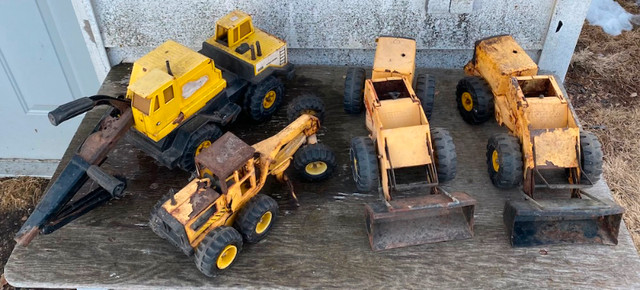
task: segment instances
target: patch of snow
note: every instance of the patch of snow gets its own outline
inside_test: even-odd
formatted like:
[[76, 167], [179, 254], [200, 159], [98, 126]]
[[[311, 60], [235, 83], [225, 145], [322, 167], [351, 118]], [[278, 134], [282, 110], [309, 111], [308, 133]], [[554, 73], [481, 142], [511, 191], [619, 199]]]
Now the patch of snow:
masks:
[[591, 5], [586, 17], [590, 24], [599, 26], [603, 28], [604, 32], [611, 35], [618, 35], [622, 33], [622, 31], [630, 31], [633, 27], [630, 20], [635, 16], [628, 12], [619, 4], [613, 0], [592, 0]]

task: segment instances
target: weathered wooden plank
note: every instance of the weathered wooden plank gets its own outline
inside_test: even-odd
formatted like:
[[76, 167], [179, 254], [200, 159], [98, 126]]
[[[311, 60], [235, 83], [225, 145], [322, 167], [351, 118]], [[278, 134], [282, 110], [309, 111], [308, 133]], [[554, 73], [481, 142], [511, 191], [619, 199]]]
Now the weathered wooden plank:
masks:
[[[254, 245], [246, 245], [236, 264], [221, 276], [209, 279], [198, 272], [191, 259], [153, 234], [146, 225], [149, 213], [158, 198], [172, 188], [178, 189], [187, 183], [188, 173], [158, 167], [153, 160], [128, 144], [120, 144], [107, 162], [107, 167], [130, 177], [127, 196], [102, 207], [51, 235], [38, 237], [28, 248], [16, 248], [5, 269], [6, 276], [14, 286], [41, 287], [174, 288], [179, 286], [197, 288], [259, 286], [263, 287], [416, 288], [432, 287], [451, 288], [640, 288], [640, 260], [626, 228], [622, 229], [618, 246], [583, 245], [513, 248], [509, 246], [502, 222], [502, 209], [507, 198], [520, 198], [516, 190], [499, 190], [492, 185], [486, 172], [485, 151], [486, 141], [491, 134], [505, 131], [492, 121], [480, 126], [470, 126], [463, 122], [456, 111], [454, 97], [455, 85], [461, 73], [457, 71], [436, 71], [438, 90], [432, 125], [449, 129], [453, 136], [458, 155], [458, 177], [444, 186], [450, 189], [466, 191], [477, 199], [475, 237], [469, 240], [447, 242], [376, 252], [370, 251], [364, 226], [364, 203], [375, 201], [377, 196], [356, 193], [351, 178], [348, 156], [349, 138], [366, 134], [363, 117], [346, 115], [342, 110], [342, 79], [345, 67], [299, 67], [297, 79], [288, 84], [287, 101], [304, 90], [316, 91], [323, 95], [328, 112], [319, 140], [335, 149], [339, 165], [333, 178], [321, 183], [305, 183], [296, 178], [295, 172], [290, 171], [302, 206], [297, 209], [287, 208], [286, 190], [274, 183], [266, 185], [264, 192], [276, 196], [281, 205], [280, 218], [268, 238]], [[250, 144], [269, 136], [287, 125], [283, 109], [270, 122], [261, 124], [241, 123], [229, 128]], [[105, 86], [111, 93], [122, 89], [127, 83], [118, 81], [124, 71], [122, 66], [115, 69]], [[609, 189], [603, 181], [590, 191], [601, 197], [610, 198]], [[88, 116], [78, 134], [92, 125]]]

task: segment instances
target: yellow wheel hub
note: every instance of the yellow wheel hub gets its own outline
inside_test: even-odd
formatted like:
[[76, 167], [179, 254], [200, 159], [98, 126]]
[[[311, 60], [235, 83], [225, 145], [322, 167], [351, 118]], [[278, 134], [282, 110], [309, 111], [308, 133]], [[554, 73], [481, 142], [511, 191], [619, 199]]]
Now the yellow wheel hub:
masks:
[[310, 163], [305, 166], [305, 170], [308, 174], [313, 175], [318, 175], [322, 174], [326, 171], [328, 167], [326, 163], [322, 161], [316, 161]]
[[270, 108], [274, 105], [276, 98], [276, 92], [272, 90], [265, 94], [263, 101], [263, 106], [265, 109], [269, 109]]
[[258, 234], [261, 234], [265, 232], [268, 228], [271, 223], [273, 217], [271, 212], [267, 210], [261, 217], [259, 221], [256, 226], [255, 232]]
[[468, 92], [464, 92], [461, 97], [462, 103], [463, 108], [467, 111], [471, 111], [473, 108], [473, 100], [472, 95]]
[[237, 247], [234, 245], [227, 245], [221, 252], [218, 257], [216, 263], [217, 268], [222, 270], [230, 266], [235, 259], [236, 256], [238, 251]]
[[497, 150], [494, 150], [492, 154], [492, 162], [493, 168], [495, 172], [499, 172], [498, 171], [500, 167], [498, 161], [498, 154]]
[[202, 150], [208, 147], [212, 144], [211, 141], [207, 140], [203, 142], [196, 148], [195, 154], [196, 156], [200, 154]]
[[353, 161], [353, 167], [354, 171], [356, 174], [356, 176], [359, 176], [358, 168], [357, 164], [358, 165], [357, 159], [354, 156]]

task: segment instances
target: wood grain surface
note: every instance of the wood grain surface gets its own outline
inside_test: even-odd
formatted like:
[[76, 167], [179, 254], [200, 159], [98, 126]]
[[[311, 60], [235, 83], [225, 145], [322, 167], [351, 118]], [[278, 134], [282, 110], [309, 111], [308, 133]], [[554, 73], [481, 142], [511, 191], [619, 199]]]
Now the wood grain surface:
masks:
[[[16, 247], [5, 269], [6, 277], [12, 285], [20, 287], [111, 288], [198, 288], [263, 287], [272, 288], [295, 287], [378, 288], [557, 288], [640, 288], [640, 260], [626, 228], [622, 225], [617, 246], [591, 245], [568, 245], [522, 248], [512, 248], [509, 244], [502, 220], [503, 203], [509, 198], [520, 198], [517, 190], [499, 190], [492, 185], [487, 174], [485, 159], [486, 141], [492, 133], [507, 131], [491, 121], [479, 126], [467, 125], [458, 115], [454, 100], [455, 86], [463, 71], [431, 70], [437, 79], [437, 95], [431, 125], [450, 130], [457, 148], [458, 172], [456, 179], [444, 185], [451, 191], [465, 191], [476, 198], [475, 237], [468, 240], [446, 242], [375, 252], [370, 251], [364, 225], [364, 203], [377, 200], [377, 196], [357, 193], [351, 177], [348, 156], [350, 138], [367, 134], [363, 115], [346, 115], [342, 109], [342, 93], [345, 67], [297, 67], [297, 77], [288, 83], [285, 104], [306, 90], [322, 96], [328, 110], [318, 139], [336, 150], [338, 165], [333, 178], [321, 183], [304, 183], [290, 168], [289, 173], [296, 187], [301, 206], [292, 208], [285, 188], [274, 182], [267, 185], [262, 192], [275, 196], [280, 205], [280, 218], [267, 239], [253, 245], [246, 245], [234, 265], [220, 276], [209, 279], [197, 270], [192, 259], [154, 234], [147, 225], [150, 210], [158, 199], [171, 188], [178, 189], [187, 184], [190, 175], [177, 169], [171, 170], [157, 166], [153, 159], [125, 142], [120, 142], [104, 166], [112, 172], [126, 175], [128, 179], [126, 196], [97, 209], [53, 234], [37, 237], [28, 248]], [[273, 134], [286, 126], [285, 110], [281, 109], [270, 122], [259, 124], [243, 121], [229, 128], [250, 145]], [[101, 90], [102, 94], [124, 94], [131, 65], [120, 65], [113, 69]], [[75, 149], [95, 124], [101, 114], [94, 112], [88, 114], [69, 148]], [[600, 197], [610, 199], [609, 187], [602, 181], [589, 191]]]

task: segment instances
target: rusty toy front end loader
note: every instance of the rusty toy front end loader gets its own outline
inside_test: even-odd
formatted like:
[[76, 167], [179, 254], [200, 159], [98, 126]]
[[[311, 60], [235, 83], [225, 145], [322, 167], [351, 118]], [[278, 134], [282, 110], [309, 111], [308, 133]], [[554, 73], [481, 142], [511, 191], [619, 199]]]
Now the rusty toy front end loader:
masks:
[[552, 75], [538, 75], [538, 67], [511, 36], [499, 36], [477, 41], [473, 58], [465, 67], [465, 73], [472, 76], [459, 81], [456, 94], [459, 112], [465, 121], [471, 124], [481, 124], [495, 115], [498, 124], [506, 126], [510, 132], [497, 134], [489, 139], [486, 156], [489, 175], [494, 185], [500, 188], [512, 188], [521, 184], [525, 199], [509, 200], [505, 205], [504, 220], [512, 246], [519, 246], [562, 243], [592, 243], [617, 244], [617, 237], [623, 209], [613, 202], [601, 200], [583, 191], [599, 180], [602, 172], [602, 153], [600, 143], [594, 134], [582, 129], [564, 90]]
[[367, 137], [356, 137], [352, 139], [350, 152], [352, 172], [358, 190], [363, 192], [378, 191], [382, 193], [382, 201], [366, 205], [366, 226], [372, 250], [378, 250], [457, 239], [465, 239], [473, 236], [474, 212], [476, 201], [466, 193], [458, 192], [449, 193], [438, 186], [439, 182], [454, 179], [456, 172], [456, 155], [454, 143], [448, 132], [441, 128], [431, 128], [426, 113], [431, 111], [433, 104], [435, 81], [427, 75], [418, 75], [415, 93], [412, 84], [415, 65], [415, 43], [413, 39], [387, 37], [378, 38], [372, 78], [365, 81], [364, 69], [349, 69], [346, 76], [344, 105], [347, 112], [358, 113], [364, 104], [366, 111], [366, 126], [371, 135]]
[[[304, 113], [279, 133], [252, 146], [248, 145], [230, 132], [224, 135], [195, 157], [198, 176], [176, 194], [170, 193], [158, 202], [151, 215], [150, 226], [155, 233], [183, 251], [188, 256], [194, 256], [196, 265], [201, 272], [208, 276], [213, 276], [226, 269], [234, 262], [244, 243], [256, 243], [266, 236], [278, 217], [278, 205], [274, 199], [260, 192], [266, 181], [268, 176], [273, 175], [279, 181], [288, 183], [292, 194], [293, 190], [287, 177], [284, 173], [293, 160], [294, 166], [304, 178], [313, 181], [322, 180], [330, 176], [336, 165], [334, 153], [327, 147], [317, 142], [316, 134], [320, 125], [319, 119], [311, 115], [307, 109], [301, 109]], [[314, 111], [318, 116], [323, 113], [315, 111], [316, 105]], [[300, 109], [305, 106], [294, 106]]]

